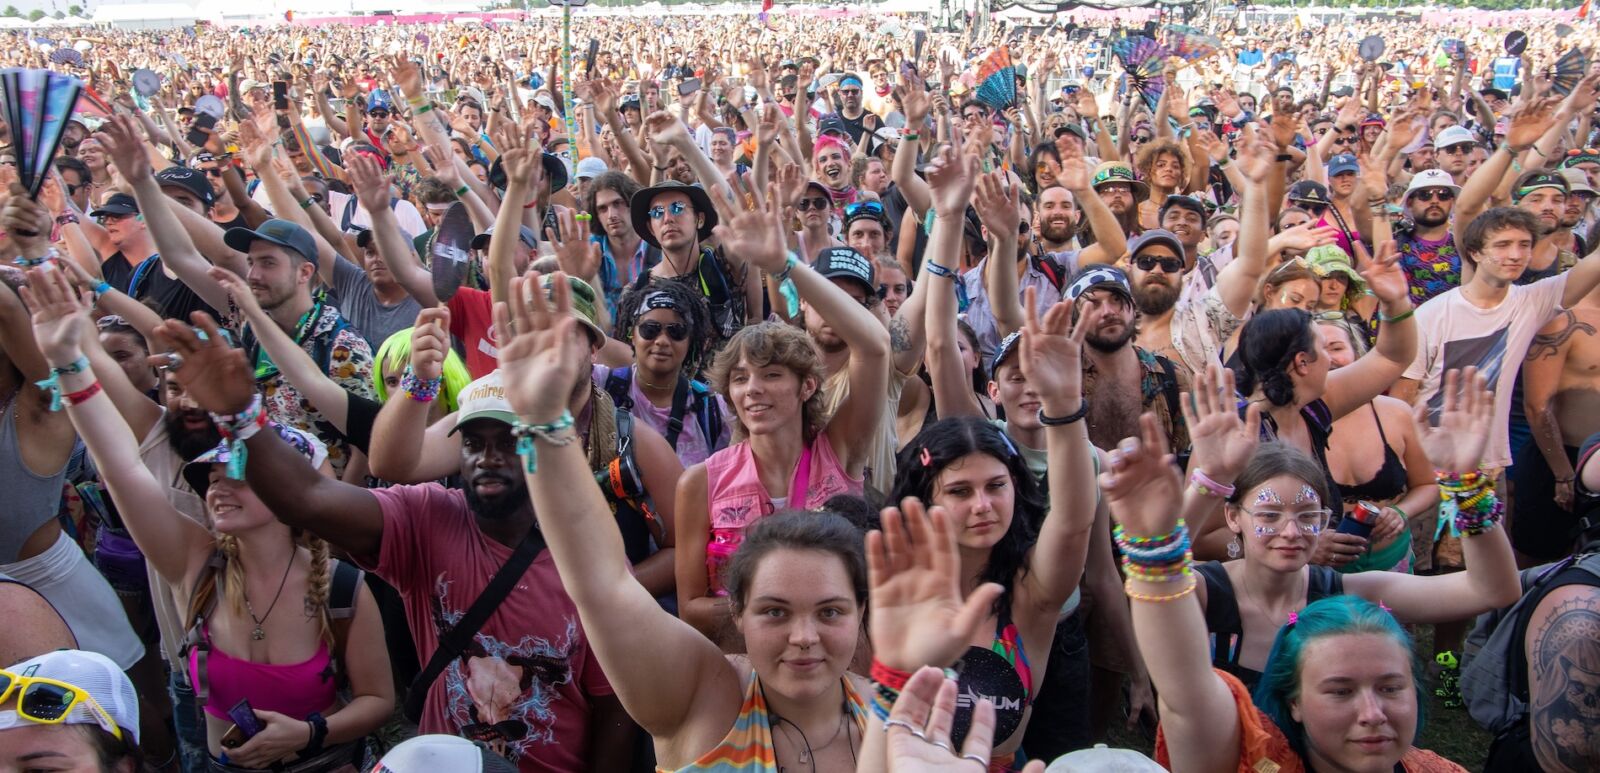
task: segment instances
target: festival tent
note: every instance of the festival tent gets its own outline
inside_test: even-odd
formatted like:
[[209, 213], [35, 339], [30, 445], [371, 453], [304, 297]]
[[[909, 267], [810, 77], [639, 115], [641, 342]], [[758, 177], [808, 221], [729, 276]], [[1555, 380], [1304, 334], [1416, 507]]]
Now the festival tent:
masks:
[[119, 29], [128, 30], [159, 29], [193, 25], [199, 18], [193, 5], [180, 3], [136, 3], [121, 5], [102, 5], [94, 9], [90, 20], [96, 24], [108, 24]]

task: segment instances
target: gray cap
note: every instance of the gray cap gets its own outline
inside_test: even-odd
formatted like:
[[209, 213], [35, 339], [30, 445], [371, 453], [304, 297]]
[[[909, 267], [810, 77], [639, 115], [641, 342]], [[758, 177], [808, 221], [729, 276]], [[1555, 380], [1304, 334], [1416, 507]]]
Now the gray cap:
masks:
[[314, 238], [304, 228], [290, 221], [279, 219], [272, 219], [262, 223], [256, 230], [240, 227], [232, 228], [226, 232], [224, 240], [228, 247], [239, 252], [248, 252], [252, 244], [258, 240], [268, 242], [296, 252], [315, 266], [318, 262], [318, 251]]

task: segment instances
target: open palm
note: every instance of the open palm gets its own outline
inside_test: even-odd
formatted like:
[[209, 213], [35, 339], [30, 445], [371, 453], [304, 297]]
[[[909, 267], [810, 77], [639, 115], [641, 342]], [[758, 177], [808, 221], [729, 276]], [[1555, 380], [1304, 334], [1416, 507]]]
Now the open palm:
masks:
[[499, 347], [499, 361], [507, 400], [518, 415], [533, 423], [548, 423], [559, 417], [564, 410], [580, 369], [585, 367], [586, 341], [572, 313], [570, 287], [566, 273], [558, 272], [551, 276], [553, 299], [547, 300], [537, 271], [514, 279], [509, 303], [497, 303], [494, 312], [496, 329], [508, 340]]
[[882, 530], [868, 534], [867, 557], [870, 591], [870, 628], [875, 658], [888, 667], [911, 672], [924, 665], [948, 666], [966, 649], [968, 640], [985, 619], [1002, 589], [997, 584], [983, 584], [963, 601], [960, 590], [960, 566], [954, 523], [941, 507], [927, 513], [919, 500], [907, 497], [900, 508], [886, 508], [882, 514]]
[[1036, 390], [1047, 412], [1058, 417], [1077, 410], [1082, 400], [1082, 375], [1081, 354], [1082, 344], [1089, 328], [1088, 315], [1082, 315], [1076, 325], [1072, 324], [1073, 301], [1064, 300], [1051, 307], [1041, 320], [1037, 310], [1037, 289], [1030, 286], [1025, 292], [1024, 309], [1025, 323], [1021, 333], [1019, 365], [1030, 386]]
[[1486, 378], [1475, 368], [1470, 367], [1463, 370], [1451, 370], [1446, 372], [1440, 392], [1443, 401], [1436, 428], [1429, 420], [1427, 402], [1420, 402], [1414, 412], [1425, 453], [1436, 469], [1460, 474], [1477, 470], [1488, 442], [1493, 415], [1494, 396], [1488, 391]]
[[1165, 433], [1153, 415], [1146, 412], [1140, 419], [1141, 437], [1124, 439], [1109, 455], [1109, 463], [1098, 479], [1113, 517], [1133, 537], [1149, 537], [1172, 533], [1182, 510], [1182, 485], [1179, 473], [1169, 453]]
[[1209, 478], [1228, 485], [1237, 478], [1259, 445], [1260, 403], [1251, 404], [1245, 418], [1241, 418], [1235, 406], [1235, 385], [1232, 371], [1212, 362], [1193, 386], [1193, 390], [1180, 404], [1192, 445], [1191, 466], [1206, 473]]
[[26, 271], [29, 284], [20, 288], [21, 297], [32, 311], [31, 318], [35, 338], [41, 352], [50, 362], [58, 364], [76, 359], [81, 350], [81, 335], [88, 323], [88, 303], [70, 284], [63, 271], [47, 266], [43, 266]]

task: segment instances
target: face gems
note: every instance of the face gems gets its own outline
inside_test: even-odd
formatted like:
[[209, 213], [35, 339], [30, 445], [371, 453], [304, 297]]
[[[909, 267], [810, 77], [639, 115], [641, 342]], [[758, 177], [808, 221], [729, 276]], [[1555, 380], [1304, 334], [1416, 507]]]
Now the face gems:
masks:
[[1267, 487], [1258, 492], [1253, 503], [1258, 506], [1263, 504], [1282, 505], [1282, 500], [1276, 493], [1274, 489]]
[[1309, 502], [1316, 503], [1320, 503], [1320, 498], [1315, 490], [1307, 484], [1303, 484], [1295, 499], [1293, 504], [1297, 505]]
[[1264, 540], [1276, 535], [1276, 530], [1270, 527], [1266, 527], [1259, 525], [1253, 526], [1256, 537]]

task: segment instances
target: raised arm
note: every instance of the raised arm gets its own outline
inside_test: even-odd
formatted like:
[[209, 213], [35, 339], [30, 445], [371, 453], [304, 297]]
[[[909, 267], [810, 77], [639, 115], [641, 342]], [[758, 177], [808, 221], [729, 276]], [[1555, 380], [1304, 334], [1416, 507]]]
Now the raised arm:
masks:
[[[376, 498], [367, 489], [352, 486], [323, 475], [306, 463], [305, 458], [273, 431], [257, 431], [246, 440], [247, 454], [246, 479], [252, 490], [282, 523], [313, 533], [368, 565], [377, 561], [383, 534], [383, 514]], [[183, 364], [179, 370], [169, 370], [169, 377], [177, 378], [189, 395], [215, 418], [233, 416], [260, 407], [252, 370], [242, 351], [229, 347], [211, 317], [201, 312], [194, 313], [199, 329], [175, 320], [166, 321], [155, 331], [157, 344], [180, 356]], [[151, 359], [170, 365], [169, 355], [157, 355]]]
[[[369, 461], [373, 474], [385, 480], [408, 483], [419, 483], [444, 477], [459, 467], [459, 440], [447, 434], [454, 425], [453, 414], [429, 426], [431, 403], [392, 395], [380, 411], [373, 430]], [[419, 314], [412, 329], [410, 369], [418, 380], [425, 382], [442, 377], [444, 361], [450, 349], [450, 315], [447, 307], [425, 307]]]
[[570, 426], [567, 401], [575, 385], [589, 378], [587, 341], [570, 313], [570, 290], [563, 274], [555, 275], [553, 305], [537, 287], [538, 275], [515, 279], [512, 305], [496, 304], [496, 329], [517, 332], [502, 339], [499, 363], [508, 385], [506, 397], [518, 414], [519, 426], [550, 428], [565, 420], [567, 427], [536, 435], [533, 449], [526, 457], [528, 486], [541, 529], [560, 574], [563, 587], [576, 604], [588, 641], [627, 712], [651, 735], [669, 744], [684, 725], [709, 712], [732, 721], [741, 701], [741, 682], [716, 645], [687, 624], [664, 611], [632, 576], [621, 539], [601, 491], [596, 486], [582, 447]]
[[1457, 244], [1464, 244], [1467, 225], [1489, 205], [1491, 197], [1500, 187], [1514, 157], [1528, 150], [1542, 135], [1552, 119], [1558, 100], [1553, 97], [1545, 97], [1523, 104], [1511, 118], [1505, 141], [1463, 184], [1452, 215], [1454, 236]]
[[979, 176], [973, 198], [973, 204], [994, 246], [984, 264], [983, 283], [1000, 336], [1004, 337], [1022, 328], [1027, 312], [1023, 308], [1019, 292], [1016, 261], [1018, 232], [1021, 221], [1019, 207], [1020, 187], [1012, 182], [1007, 171], [1002, 169]]
[[1369, 256], [1364, 246], [1356, 243], [1357, 269], [1379, 301], [1379, 332], [1373, 349], [1354, 363], [1329, 373], [1323, 397], [1335, 420], [1368, 403], [1395, 383], [1415, 359], [1419, 340], [1406, 277], [1398, 263], [1400, 256], [1395, 243], [1391, 241], [1380, 245], [1376, 257]]
[[917, 283], [931, 285], [926, 311], [927, 365], [939, 418], [958, 416], [984, 416], [983, 410], [973, 391], [959, 352], [956, 291], [953, 285], [961, 280], [955, 269], [962, 237], [964, 211], [977, 177], [977, 160], [972, 156], [957, 156], [947, 147], [936, 154], [927, 171], [937, 209]]
[[[425, 308], [437, 307], [440, 303], [433, 287], [431, 274], [416, 257], [414, 247], [406, 242], [392, 209], [387, 204], [387, 192], [391, 181], [382, 172], [377, 162], [360, 154], [351, 154], [346, 164], [357, 199], [370, 215], [377, 253], [402, 287]], [[368, 206], [371, 201], [381, 202], [375, 206]]]
[[1091, 183], [1092, 178], [1086, 161], [1080, 156], [1062, 159], [1062, 170], [1057, 180], [1073, 194], [1074, 200], [1083, 212], [1084, 218], [1095, 238], [1095, 243], [1082, 250], [1078, 256], [1078, 265], [1083, 266], [1099, 263], [1116, 263], [1127, 251], [1126, 234], [1115, 215], [1093, 189]]
[[[932, 195], [927, 181], [917, 175], [916, 167], [923, 134], [927, 132], [927, 117], [930, 106], [930, 97], [920, 80], [913, 80], [910, 84], [900, 87], [900, 94], [906, 117], [906, 130], [901, 135], [891, 171], [892, 179], [910, 206], [920, 217], [932, 208]], [[926, 147], [933, 147], [930, 141]]]
[[1241, 318], [1248, 312], [1258, 284], [1267, 270], [1268, 244], [1271, 217], [1267, 180], [1268, 176], [1279, 173], [1275, 159], [1277, 148], [1273, 140], [1247, 127], [1236, 164], [1249, 183], [1240, 192], [1244, 200], [1234, 258], [1216, 277], [1216, 291], [1231, 314]]

